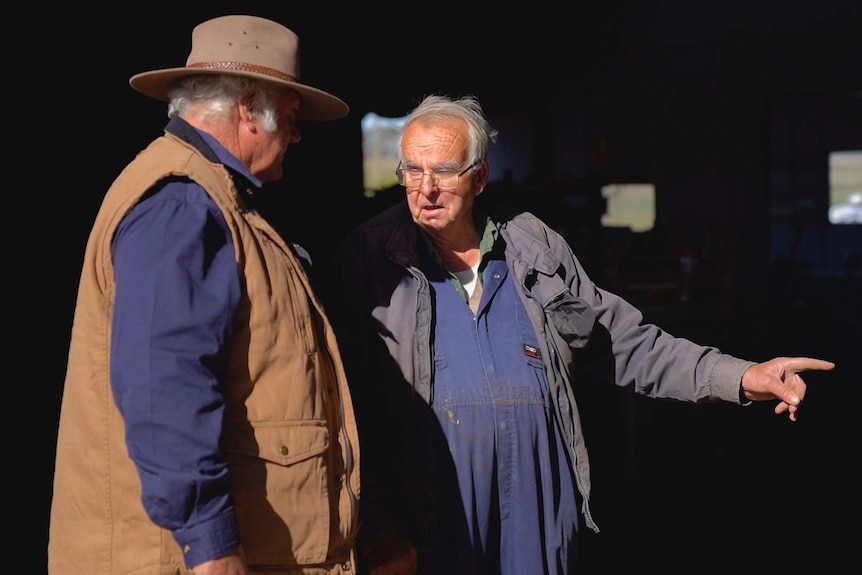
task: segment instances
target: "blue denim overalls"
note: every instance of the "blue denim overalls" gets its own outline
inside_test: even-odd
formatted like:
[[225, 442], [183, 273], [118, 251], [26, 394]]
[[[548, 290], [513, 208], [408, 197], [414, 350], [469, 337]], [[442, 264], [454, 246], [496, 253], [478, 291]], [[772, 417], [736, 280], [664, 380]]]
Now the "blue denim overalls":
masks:
[[434, 430], [436, 458], [435, 480], [438, 521], [434, 549], [420, 560], [421, 575], [569, 575], [575, 562], [578, 521], [578, 498], [566, 452], [556, 424], [536, 335], [503, 260], [490, 260], [485, 271], [482, 296], [475, 316], [453, 285], [450, 275], [436, 264], [424, 265], [435, 296], [434, 390], [432, 406], [439, 428]]

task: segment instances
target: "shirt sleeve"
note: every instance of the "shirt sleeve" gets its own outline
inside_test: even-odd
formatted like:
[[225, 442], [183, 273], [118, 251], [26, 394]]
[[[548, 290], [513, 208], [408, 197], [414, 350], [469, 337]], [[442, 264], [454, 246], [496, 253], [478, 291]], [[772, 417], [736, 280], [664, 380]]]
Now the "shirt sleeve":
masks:
[[231, 497], [228, 463], [220, 448], [224, 402], [221, 384], [226, 368], [234, 313], [240, 300], [240, 281], [231, 234], [218, 207], [199, 185], [186, 181], [173, 181], [138, 204], [121, 222], [113, 243], [116, 289], [111, 348], [111, 383], [116, 403], [124, 418], [127, 447], [141, 477], [143, 505], [154, 523], [172, 531], [190, 567], [228, 552], [239, 545], [238, 528]]

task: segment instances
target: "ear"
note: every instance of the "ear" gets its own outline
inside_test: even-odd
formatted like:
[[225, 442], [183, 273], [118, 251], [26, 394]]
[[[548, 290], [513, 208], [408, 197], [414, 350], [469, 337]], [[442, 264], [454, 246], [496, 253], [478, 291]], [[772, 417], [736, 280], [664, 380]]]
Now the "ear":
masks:
[[477, 190], [475, 195], [477, 196], [481, 194], [484, 190], [487, 184], [489, 177], [490, 169], [487, 161], [484, 161], [481, 165], [476, 175]]
[[245, 126], [251, 131], [257, 131], [256, 119], [256, 115], [254, 111], [254, 99], [256, 94], [254, 90], [249, 90], [242, 94], [237, 104], [237, 112], [240, 124]]

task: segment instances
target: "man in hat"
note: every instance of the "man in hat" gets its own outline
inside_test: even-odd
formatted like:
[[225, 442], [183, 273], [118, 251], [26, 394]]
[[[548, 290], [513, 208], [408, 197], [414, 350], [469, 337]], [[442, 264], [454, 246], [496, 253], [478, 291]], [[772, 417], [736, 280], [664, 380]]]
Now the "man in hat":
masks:
[[88, 240], [78, 292], [60, 417], [48, 551], [51, 575], [267, 573], [354, 574], [359, 482], [357, 431], [340, 355], [328, 320], [304, 270], [302, 249], [285, 241], [255, 209], [252, 199], [263, 184], [281, 179], [284, 152], [300, 139], [297, 120], [328, 121], [346, 116], [349, 107], [337, 97], [299, 82], [298, 36], [274, 21], [250, 16], [225, 16], [201, 23], [192, 32], [192, 47], [185, 66], [133, 75], [130, 85], [144, 95], [167, 102], [169, 120], [164, 131], [119, 174], [104, 198]]

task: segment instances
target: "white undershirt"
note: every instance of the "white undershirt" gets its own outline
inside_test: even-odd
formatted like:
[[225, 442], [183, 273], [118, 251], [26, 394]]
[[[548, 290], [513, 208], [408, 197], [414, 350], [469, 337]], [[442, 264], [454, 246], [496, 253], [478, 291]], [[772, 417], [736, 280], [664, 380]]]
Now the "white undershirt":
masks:
[[479, 263], [469, 269], [458, 272], [453, 272], [456, 277], [457, 277], [463, 286], [468, 296], [468, 298], [472, 296], [475, 289], [478, 276], [478, 271]]

